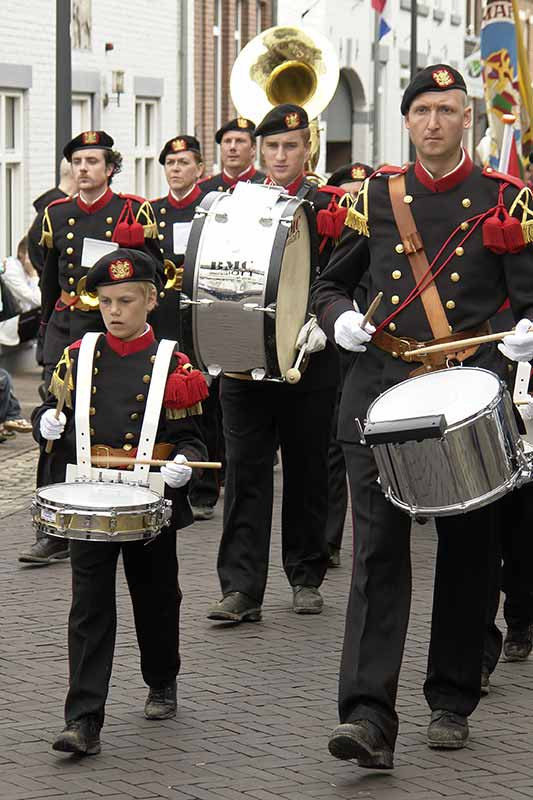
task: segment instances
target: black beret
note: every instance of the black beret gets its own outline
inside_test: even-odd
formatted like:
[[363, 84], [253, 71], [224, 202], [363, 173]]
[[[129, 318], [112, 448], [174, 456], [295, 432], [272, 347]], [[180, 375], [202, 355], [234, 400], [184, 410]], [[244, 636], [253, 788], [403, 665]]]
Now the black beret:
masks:
[[460, 72], [448, 65], [444, 64], [438, 64], [429, 66], [419, 72], [407, 87], [404, 92], [401, 104], [401, 112], [404, 117], [406, 115], [413, 101], [419, 94], [427, 92], [438, 92], [447, 91], [451, 89], [459, 89], [467, 93], [466, 85], [463, 77]]
[[362, 181], [369, 177], [374, 172], [373, 168], [360, 162], [353, 162], [355, 163], [345, 165], [333, 172], [326, 184], [339, 187], [343, 184], [355, 181]]
[[93, 294], [98, 286], [103, 285], [121, 284], [129, 282], [144, 281], [150, 282], [156, 285], [156, 265], [154, 259], [144, 251], [126, 248], [118, 248], [99, 259], [87, 272], [85, 290]]
[[86, 149], [96, 149], [113, 150], [114, 141], [112, 137], [104, 131], [85, 131], [76, 136], [66, 144], [63, 150], [63, 154], [67, 161], [71, 163], [71, 158], [74, 151]]
[[255, 132], [255, 136], [266, 136], [283, 133], [290, 131], [305, 129], [309, 127], [308, 115], [304, 109], [298, 105], [287, 103], [272, 108], [258, 125]]
[[217, 144], [220, 144], [223, 136], [226, 132], [234, 131], [247, 132], [253, 139], [256, 125], [250, 120], [240, 116], [231, 120], [221, 127], [215, 134], [215, 140]]
[[164, 165], [167, 154], [176, 154], [174, 153], [189, 151], [196, 152], [201, 155], [201, 150], [199, 140], [192, 136], [185, 135], [183, 136], [179, 136], [167, 141], [159, 155], [159, 163]]

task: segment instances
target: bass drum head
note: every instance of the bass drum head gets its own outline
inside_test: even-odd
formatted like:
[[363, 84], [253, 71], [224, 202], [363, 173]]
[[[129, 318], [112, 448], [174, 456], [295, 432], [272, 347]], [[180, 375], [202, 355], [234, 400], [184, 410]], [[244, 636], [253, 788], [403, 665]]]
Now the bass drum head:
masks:
[[308, 305], [310, 283], [311, 255], [311, 240], [308, 217], [301, 203], [295, 212], [286, 240], [280, 268], [276, 302], [275, 333], [278, 368], [281, 378], [293, 366], [297, 355], [295, 344], [299, 332], [305, 321]]

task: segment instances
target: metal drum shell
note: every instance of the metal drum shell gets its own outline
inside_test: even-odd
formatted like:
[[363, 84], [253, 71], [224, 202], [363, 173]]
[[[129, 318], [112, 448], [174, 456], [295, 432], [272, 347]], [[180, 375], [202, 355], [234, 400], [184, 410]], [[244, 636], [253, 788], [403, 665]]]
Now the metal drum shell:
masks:
[[[43, 495], [49, 490], [59, 489], [67, 491], [72, 484], [52, 484], [36, 491], [31, 507], [33, 525], [38, 532], [59, 538], [87, 541], [122, 543], [139, 540], [151, 540], [157, 536], [170, 519], [171, 503], [150, 490], [145, 491], [155, 499], [145, 503], [95, 509], [78, 503], [46, 499]], [[121, 486], [128, 486], [115, 484], [114, 488], [118, 491]], [[86, 486], [97, 482], [86, 482]]]
[[399, 508], [415, 517], [447, 516], [465, 513], [489, 504], [513, 489], [521, 474], [524, 463], [523, 444], [517, 425], [510, 396], [505, 386], [501, 383], [499, 392], [492, 402], [476, 414], [448, 427], [443, 438], [376, 445], [372, 448], [379, 471], [381, 486], [390, 501]]

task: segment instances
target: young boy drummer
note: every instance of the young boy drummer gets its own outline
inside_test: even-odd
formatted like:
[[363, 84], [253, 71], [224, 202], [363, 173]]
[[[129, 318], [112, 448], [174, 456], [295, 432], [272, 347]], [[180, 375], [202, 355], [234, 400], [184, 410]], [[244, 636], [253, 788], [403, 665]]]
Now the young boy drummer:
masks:
[[[152, 458], [170, 460], [161, 470], [167, 498], [173, 502], [172, 523], [148, 544], [141, 540], [123, 543], [86, 541], [70, 541], [73, 579], [73, 595], [68, 627], [70, 683], [65, 706], [66, 726], [53, 742], [53, 750], [91, 755], [100, 752], [100, 734], [111, 672], [116, 630], [115, 576], [118, 557], [121, 550], [134, 612], [142, 675], [150, 689], [144, 711], [147, 719], [166, 719], [176, 715], [176, 678], [180, 664], [178, 645], [178, 617], [181, 598], [176, 557], [176, 530], [193, 522], [186, 487], [192, 471], [183, 461], [204, 459], [206, 454], [195, 418], [208, 391], [202, 374], [192, 369], [184, 355], [175, 351], [171, 357]], [[118, 249], [100, 259], [87, 274], [86, 291], [97, 292], [107, 333], [97, 341], [93, 362], [87, 370], [91, 384], [90, 430], [91, 452], [135, 458], [158, 344], [146, 320], [157, 299], [155, 263], [147, 253], [128, 249]], [[32, 419], [36, 438], [43, 444], [56, 438], [50, 458], [67, 463], [76, 463], [75, 401], [77, 380], [84, 376], [77, 374], [81, 340], [67, 348], [55, 371], [47, 401], [34, 411]], [[56, 419], [55, 406], [70, 363], [72, 367], [64, 412]]]

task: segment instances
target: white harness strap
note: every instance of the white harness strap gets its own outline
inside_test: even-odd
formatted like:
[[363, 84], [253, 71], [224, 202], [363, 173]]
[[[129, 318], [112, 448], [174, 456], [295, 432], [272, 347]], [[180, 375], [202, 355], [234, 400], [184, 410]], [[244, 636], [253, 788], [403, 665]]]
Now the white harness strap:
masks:
[[528, 390], [531, 368], [529, 362], [518, 362], [516, 373], [513, 395], [513, 402], [517, 402], [526, 400], [528, 396]]
[[76, 452], [78, 472], [79, 477], [87, 480], [91, 479], [90, 427], [89, 422], [94, 353], [98, 340], [102, 334], [90, 331], [83, 336], [78, 358], [76, 385], [75, 419], [76, 439]]
[[[176, 341], [162, 339], [159, 344], [152, 372], [152, 376], [149, 389], [136, 457], [141, 460], [149, 460], [152, 456], [165, 390], [171, 356], [177, 347]], [[150, 467], [146, 464], [136, 464], [133, 471], [132, 476], [135, 481], [147, 480]]]

